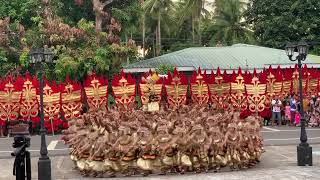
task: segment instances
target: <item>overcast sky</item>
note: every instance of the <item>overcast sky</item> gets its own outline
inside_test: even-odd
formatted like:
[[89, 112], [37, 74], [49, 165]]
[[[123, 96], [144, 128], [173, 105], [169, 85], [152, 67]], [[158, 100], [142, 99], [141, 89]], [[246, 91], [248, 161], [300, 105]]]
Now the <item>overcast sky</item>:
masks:
[[[214, 7], [213, 9], [213, 5], [215, 0], [204, 0], [205, 2], [205, 9], [207, 9], [209, 11], [213, 11]], [[241, 0], [241, 1], [246, 3], [249, 1], [247, 0]], [[172, 0], [173, 2], [177, 2], [181, 0]]]
[[[213, 11], [213, 4], [215, 0], [205, 0], [205, 8], [209, 11]], [[172, 0], [175, 2], [181, 1], [179, 0]]]

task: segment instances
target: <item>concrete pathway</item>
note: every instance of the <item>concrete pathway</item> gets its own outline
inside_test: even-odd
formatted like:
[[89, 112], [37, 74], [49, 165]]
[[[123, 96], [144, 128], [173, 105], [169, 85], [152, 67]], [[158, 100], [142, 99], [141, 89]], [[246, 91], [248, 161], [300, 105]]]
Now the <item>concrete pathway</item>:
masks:
[[[202, 180], [206, 179], [219, 180], [296, 180], [320, 180], [320, 145], [313, 144], [313, 161], [314, 163], [312, 167], [298, 167], [296, 164], [296, 146], [269, 146], [265, 147], [266, 152], [262, 155], [261, 163], [256, 167], [248, 170], [228, 172], [230, 170], [225, 170], [224, 172], [214, 173], [191, 174], [181, 175], [176, 174], [161, 176], [154, 175], [147, 177], [132, 177], [128, 178], [120, 177], [111, 179], [124, 179], [137, 180], [141, 179], [168, 180], [174, 179], [189, 180]], [[71, 179], [97, 179], [95, 178], [82, 178], [78, 171], [73, 169], [73, 163], [68, 156], [61, 156], [57, 155], [51, 157], [52, 175], [54, 180]], [[16, 178], [12, 174], [13, 159], [0, 159], [0, 180], [12, 180]], [[32, 157], [32, 178], [37, 180], [37, 157]]]

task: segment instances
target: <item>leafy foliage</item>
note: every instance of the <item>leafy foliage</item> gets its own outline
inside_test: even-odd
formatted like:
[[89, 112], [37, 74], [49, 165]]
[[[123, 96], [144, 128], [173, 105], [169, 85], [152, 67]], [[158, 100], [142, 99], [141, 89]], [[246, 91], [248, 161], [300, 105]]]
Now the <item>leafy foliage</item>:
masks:
[[231, 45], [237, 43], [241, 42], [246, 43], [252, 43], [254, 42], [253, 33], [246, 27], [244, 22], [241, 22], [243, 15], [242, 15], [244, 7], [244, 3], [238, 0], [217, 0], [216, 3], [216, 9], [214, 20], [215, 18], [216, 22], [214, 26], [217, 31], [213, 38], [217, 41], [221, 41], [225, 44]]
[[320, 33], [319, 29], [320, 25], [320, 1], [316, 0], [310, 0], [306, 1], [298, 0], [288, 0], [284, 1], [280, 0], [250, 0], [248, 8], [246, 14], [247, 23], [251, 25], [258, 40], [260, 44], [265, 46], [278, 48], [282, 48], [287, 41], [300, 41], [301, 38], [307, 41], [320, 41]]
[[76, 26], [81, 19], [85, 19], [88, 21], [94, 21], [95, 18], [94, 13], [92, 10], [93, 8], [92, 2], [89, 0], [81, 0], [81, 3], [74, 2], [73, 0], [56, 0], [54, 4], [55, 6], [57, 16], [61, 17], [65, 23], [69, 24], [73, 26]]
[[131, 33], [130, 34], [137, 32], [138, 32], [139, 28], [138, 29], [140, 22], [140, 17], [142, 16], [143, 10], [139, 2], [137, 1], [132, 1], [132, 2], [129, 6], [125, 6], [124, 8], [117, 7], [113, 7], [111, 10], [111, 14], [115, 17], [117, 17], [117, 19], [122, 25], [122, 26], [126, 27], [123, 32], [123, 33], [127, 34]]
[[179, 15], [180, 23], [183, 22], [187, 21], [191, 24], [192, 32], [192, 38], [194, 44], [196, 37], [195, 33], [196, 35], [197, 33], [197, 38], [200, 42], [201, 38], [201, 20], [210, 14], [208, 10], [204, 7], [205, 0], [181, 0], [179, 6], [182, 7], [178, 9], [178, 13], [177, 14]]
[[155, 71], [160, 74], [167, 74], [169, 72], [173, 73], [175, 67], [171, 65], [167, 64], [162, 64], [158, 66]]
[[10, 62], [6, 56], [5, 52], [1, 50], [0, 51], [0, 64], [1, 68], [0, 73], [1, 76], [5, 75], [7, 72], [13, 68], [15, 64], [12, 62]]
[[0, 12], [0, 19], [3, 19], [7, 17], [10, 17], [11, 22], [15, 22], [17, 21], [22, 23], [26, 28], [30, 28], [33, 24], [31, 18], [37, 16], [37, 14], [42, 10], [39, 8], [40, 2], [37, 0], [3, 0], [1, 1]]

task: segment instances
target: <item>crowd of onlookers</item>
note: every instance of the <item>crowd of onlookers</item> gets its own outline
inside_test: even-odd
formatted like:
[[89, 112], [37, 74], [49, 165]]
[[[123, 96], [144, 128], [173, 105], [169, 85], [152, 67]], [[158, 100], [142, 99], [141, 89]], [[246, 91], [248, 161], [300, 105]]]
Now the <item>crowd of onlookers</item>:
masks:
[[[306, 95], [303, 100], [302, 104], [298, 95], [294, 94], [289, 94], [281, 99], [278, 95], [274, 96], [271, 102], [271, 106], [272, 116], [270, 120], [265, 120], [264, 125], [281, 125], [296, 126], [300, 126], [301, 113], [301, 108], [303, 108], [304, 113], [306, 121], [308, 126], [312, 127], [316, 127], [320, 125], [320, 96], [310, 95]], [[300, 105], [303, 104], [303, 106]]]

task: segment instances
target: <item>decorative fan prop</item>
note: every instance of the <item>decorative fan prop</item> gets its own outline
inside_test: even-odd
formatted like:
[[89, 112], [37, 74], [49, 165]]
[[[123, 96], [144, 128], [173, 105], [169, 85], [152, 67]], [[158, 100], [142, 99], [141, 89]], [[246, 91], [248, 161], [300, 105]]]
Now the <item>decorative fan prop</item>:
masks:
[[35, 75], [32, 80], [28, 71], [26, 74], [26, 78], [25, 79], [21, 77], [20, 79], [20, 83], [18, 84], [22, 84], [22, 92], [20, 102], [20, 114], [21, 118], [28, 121], [31, 120], [32, 122], [32, 126], [33, 128], [37, 126], [40, 122], [39, 113], [39, 102], [37, 97], [37, 93], [36, 93], [38, 85], [38, 82]]
[[0, 123], [1, 127], [5, 125], [6, 122], [11, 121], [15, 121], [18, 119], [19, 115], [20, 105], [21, 87], [18, 82], [17, 80], [15, 84], [14, 82], [13, 84], [12, 79], [10, 75], [6, 78], [8, 80], [2, 79], [0, 86]]
[[72, 119], [77, 118], [81, 115], [82, 107], [82, 103], [81, 88], [79, 84], [75, 81], [73, 82], [72, 83], [68, 76], [66, 79], [66, 83], [61, 85], [61, 103], [62, 113], [66, 122], [63, 123], [64, 128], [66, 128], [68, 127], [68, 123], [66, 123]]
[[209, 89], [210, 100], [214, 107], [215, 107], [218, 109], [226, 109], [229, 107], [230, 91], [230, 85], [227, 73], [226, 74], [226, 70], [223, 75], [221, 74], [220, 69], [221, 68], [218, 68], [215, 76], [213, 72], [212, 72], [208, 79], [208, 83]]
[[246, 87], [247, 94], [248, 106], [249, 110], [254, 113], [259, 113], [263, 111], [264, 111], [265, 107], [266, 95], [265, 96], [266, 90], [266, 85], [262, 75], [261, 79], [259, 80], [258, 76], [255, 69], [254, 68], [253, 76], [251, 79], [251, 83], [246, 83], [245, 87]]
[[191, 77], [190, 82], [191, 88], [191, 92], [192, 102], [195, 103], [202, 105], [207, 105], [209, 101], [209, 90], [207, 81], [206, 77], [206, 73], [202, 74], [201, 71], [201, 70], [199, 67], [198, 72], [194, 71], [192, 76]]
[[187, 99], [188, 83], [188, 79], [184, 76], [182, 72], [178, 73], [177, 69], [174, 69], [173, 75], [172, 76], [170, 72], [168, 75], [168, 77], [165, 83], [165, 90], [167, 95], [167, 99], [168, 107], [172, 109], [176, 109], [180, 107], [185, 104], [186, 104]]
[[316, 95], [318, 90], [319, 84], [319, 78], [318, 78], [320, 74], [319, 73], [319, 72], [312, 67], [311, 66], [310, 70], [309, 70], [307, 75], [305, 75], [307, 80], [307, 84], [305, 88], [306, 93], [307, 92], [311, 95]]
[[289, 68], [287, 68], [283, 70], [283, 78], [282, 85], [283, 83], [281, 95], [284, 96], [285, 96], [290, 93], [290, 94], [293, 93], [292, 90], [292, 81], [293, 73], [291, 67]]
[[[54, 136], [54, 131], [58, 130], [58, 126], [62, 124], [60, 117], [61, 103], [60, 105], [61, 100], [60, 91], [60, 87], [53, 81], [50, 85], [47, 79], [45, 79], [43, 91], [43, 96], [44, 116], [44, 125], [45, 127], [48, 131], [48, 133], [52, 133]], [[38, 88], [37, 91], [38, 99], [40, 99], [40, 92]]]
[[242, 74], [241, 68], [239, 68], [238, 73], [236, 75], [234, 71], [232, 75], [231, 76], [231, 87], [230, 98], [233, 108], [239, 111], [241, 111], [246, 110], [248, 106], [247, 104], [247, 100], [245, 88], [244, 76]]
[[85, 88], [85, 93], [88, 105], [88, 110], [91, 111], [105, 110], [107, 109], [108, 81], [106, 80], [102, 77], [98, 78], [94, 72], [91, 77], [88, 74], [86, 80], [84, 90]]
[[[291, 93], [298, 94], [299, 94], [299, 74], [298, 67], [296, 64], [292, 73], [292, 80]], [[307, 82], [308, 70], [306, 64], [302, 69], [302, 80], [303, 94], [306, 94], [305, 89]]]
[[126, 111], [127, 110], [133, 110], [136, 104], [136, 81], [132, 78], [131, 74], [128, 74], [126, 78], [126, 76], [124, 72], [122, 71], [119, 76], [116, 75], [113, 80], [112, 83], [113, 94], [115, 99], [116, 104], [118, 108], [118, 109]]

